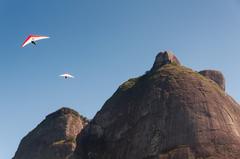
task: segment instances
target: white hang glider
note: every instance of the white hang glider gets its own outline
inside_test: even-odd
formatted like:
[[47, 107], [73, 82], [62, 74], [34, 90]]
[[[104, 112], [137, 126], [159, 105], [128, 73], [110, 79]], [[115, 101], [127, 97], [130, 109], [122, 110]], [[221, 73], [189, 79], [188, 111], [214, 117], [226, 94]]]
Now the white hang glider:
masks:
[[36, 41], [44, 39], [46, 39], [51, 38], [47, 36], [33, 35], [29, 35], [24, 42], [21, 47], [23, 47], [31, 43], [35, 45], [36, 45]]
[[74, 78], [74, 76], [70, 74], [66, 73], [64, 74], [58, 76], [60, 76], [65, 78], [66, 79], [70, 78]]

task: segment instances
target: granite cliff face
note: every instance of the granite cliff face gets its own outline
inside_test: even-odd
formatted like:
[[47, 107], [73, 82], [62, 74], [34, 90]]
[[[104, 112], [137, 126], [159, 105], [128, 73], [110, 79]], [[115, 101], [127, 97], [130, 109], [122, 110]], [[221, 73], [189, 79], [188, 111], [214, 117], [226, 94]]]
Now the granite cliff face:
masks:
[[214, 74], [212, 79], [212, 72], [208, 71], [207, 73], [201, 72], [201, 74], [188, 68], [181, 66], [179, 60], [174, 56], [168, 52], [164, 52], [157, 55], [155, 62], [151, 70], [141, 77], [131, 79], [121, 85], [111, 98], [109, 98], [101, 109], [78, 137], [77, 142], [78, 142], [75, 154], [76, 159], [240, 159], [240, 107], [235, 101], [224, 92], [223, 82], [222, 77]]
[[75, 149], [76, 145], [76, 137], [87, 123], [86, 119], [81, 116], [75, 111], [71, 109], [67, 108], [63, 108], [47, 116], [45, 120], [42, 122], [22, 140], [16, 153], [14, 159], [67, 159], [72, 153]]
[[[145, 159], [240, 159], [240, 107], [225, 91], [225, 81], [223, 76], [220, 71], [208, 70], [197, 72], [192, 70], [181, 65], [176, 56], [169, 52], [162, 52], [157, 55], [152, 68], [142, 76], [130, 79], [121, 85], [113, 95], [106, 102], [102, 108], [88, 124], [84, 127], [85, 123], [81, 119], [66, 125], [66, 120], [47, 118], [39, 126], [23, 139], [21, 143], [14, 159], [40, 159], [39, 153], [43, 159]], [[74, 141], [72, 146], [68, 147], [66, 135], [66, 129], [59, 129], [57, 130], [48, 128], [63, 122], [63, 127], [74, 128], [74, 138], [77, 134], [77, 138], [76, 149]], [[56, 147], [52, 148], [53, 143], [64, 140], [61, 148]], [[30, 154], [28, 154], [30, 148], [32, 148]], [[61, 154], [66, 151], [65, 155]], [[62, 157], [58, 157], [60, 153]]]

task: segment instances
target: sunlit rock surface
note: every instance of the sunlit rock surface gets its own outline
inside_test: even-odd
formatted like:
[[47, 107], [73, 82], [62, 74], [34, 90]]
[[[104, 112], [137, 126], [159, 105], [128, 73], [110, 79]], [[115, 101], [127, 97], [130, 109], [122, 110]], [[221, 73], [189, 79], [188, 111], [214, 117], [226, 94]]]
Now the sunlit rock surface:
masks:
[[63, 108], [47, 116], [45, 120], [42, 122], [33, 130], [26, 136], [22, 140], [16, 153], [14, 159], [68, 159], [72, 154], [75, 149], [76, 145], [76, 137], [87, 123], [87, 120], [81, 116], [75, 111], [71, 109], [67, 108]]

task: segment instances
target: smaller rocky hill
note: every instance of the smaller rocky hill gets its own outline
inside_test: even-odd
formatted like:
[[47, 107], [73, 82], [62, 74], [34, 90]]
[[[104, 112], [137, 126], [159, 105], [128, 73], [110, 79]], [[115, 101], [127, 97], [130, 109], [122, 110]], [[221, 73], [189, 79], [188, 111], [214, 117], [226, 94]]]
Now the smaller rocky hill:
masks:
[[218, 84], [224, 91], [225, 89], [225, 80], [224, 76], [220, 71], [212, 70], [202, 70], [204, 71], [200, 71], [199, 73], [204, 76], [212, 80]]
[[67, 108], [62, 108], [57, 111], [47, 116], [44, 121], [43, 121], [33, 130], [29, 134], [23, 138], [15, 155], [14, 159], [67, 159], [72, 153], [75, 149], [76, 145], [76, 137], [81, 131], [87, 123], [88, 121], [77, 112], [71, 109]]

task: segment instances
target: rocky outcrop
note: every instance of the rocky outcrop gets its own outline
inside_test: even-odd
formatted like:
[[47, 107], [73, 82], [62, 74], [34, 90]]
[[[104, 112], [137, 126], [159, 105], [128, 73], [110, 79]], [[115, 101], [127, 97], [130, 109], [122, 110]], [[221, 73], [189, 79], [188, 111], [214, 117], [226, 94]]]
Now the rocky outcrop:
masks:
[[63, 108], [47, 116], [43, 122], [41, 123], [33, 130], [26, 136], [23, 138], [15, 155], [14, 159], [68, 159], [69, 157], [75, 149], [76, 145], [76, 137], [87, 123], [87, 121], [84, 117], [80, 116], [77, 112], [71, 109], [67, 108]]
[[202, 70], [204, 71], [200, 71], [199, 73], [204, 76], [212, 80], [218, 84], [224, 91], [225, 89], [225, 79], [223, 75], [220, 71], [212, 70]]
[[74, 159], [238, 159], [240, 155], [240, 106], [230, 97], [213, 81], [192, 70], [180, 65], [180, 62], [174, 58], [175, 62], [167, 58], [168, 52], [158, 54], [152, 69], [143, 76], [129, 80], [121, 85], [111, 98], [107, 100], [103, 107], [81, 133], [77, 139], [77, 147], [74, 154]]
[[171, 63], [177, 65], [181, 65], [180, 61], [177, 58], [172, 52], [168, 51], [163, 51], [165, 52], [160, 52], [156, 57], [155, 61], [151, 70], [151, 71], [155, 71], [161, 67], [162, 66], [166, 64], [170, 64]]
[[[60, 110], [46, 117], [46, 119], [22, 140], [14, 159], [239, 159], [240, 153], [240, 106], [224, 91], [225, 85], [223, 76], [220, 72], [210, 71], [202, 71], [199, 73], [181, 65], [176, 56], [168, 52], [163, 52], [158, 54], [151, 70], [144, 75], [137, 78], [133, 78], [123, 83], [112, 96], [106, 102], [101, 109], [91, 121], [86, 125], [87, 122], [74, 111], [66, 108]], [[77, 134], [77, 144], [75, 144], [75, 138]]]

